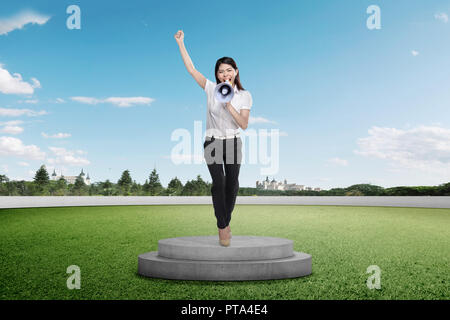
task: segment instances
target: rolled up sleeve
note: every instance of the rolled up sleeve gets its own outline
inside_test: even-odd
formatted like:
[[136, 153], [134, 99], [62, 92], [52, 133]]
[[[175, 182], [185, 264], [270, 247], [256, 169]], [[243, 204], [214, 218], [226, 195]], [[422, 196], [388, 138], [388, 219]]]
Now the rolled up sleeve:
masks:
[[251, 96], [250, 92], [246, 91], [246, 93], [243, 104], [241, 108], [242, 109], [246, 109], [250, 110], [252, 106], [253, 102], [252, 101], [252, 94]]
[[208, 79], [206, 79], [206, 82], [204, 90], [207, 94], [211, 94], [214, 90], [215, 84], [211, 81]]

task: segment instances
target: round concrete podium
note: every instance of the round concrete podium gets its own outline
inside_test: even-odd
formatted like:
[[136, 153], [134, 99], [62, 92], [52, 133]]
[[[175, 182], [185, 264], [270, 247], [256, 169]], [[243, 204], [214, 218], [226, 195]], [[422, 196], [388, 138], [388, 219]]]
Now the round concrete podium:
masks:
[[238, 281], [253, 280], [263, 280], [293, 278], [309, 275], [312, 271], [312, 258], [309, 254], [293, 251], [293, 241], [282, 238], [251, 236], [232, 236], [230, 247], [224, 247], [219, 244], [218, 235], [213, 236], [202, 236], [171, 238], [158, 241], [158, 251], [149, 252], [138, 255], [138, 273], [143, 276], [157, 278], [180, 280]]

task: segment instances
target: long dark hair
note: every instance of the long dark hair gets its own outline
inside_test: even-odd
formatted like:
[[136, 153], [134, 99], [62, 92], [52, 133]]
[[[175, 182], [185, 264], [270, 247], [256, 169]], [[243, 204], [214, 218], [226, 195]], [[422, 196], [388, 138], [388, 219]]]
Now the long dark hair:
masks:
[[[220, 82], [217, 76], [218, 71], [219, 67], [222, 63], [231, 65], [235, 70], [238, 69], [235, 61], [230, 57], [223, 57], [219, 59], [218, 59], [215, 66], [215, 70], [216, 84], [219, 84]], [[235, 83], [238, 89], [241, 90], [245, 90], [241, 84], [240, 79], [240, 70], [235, 78]]]

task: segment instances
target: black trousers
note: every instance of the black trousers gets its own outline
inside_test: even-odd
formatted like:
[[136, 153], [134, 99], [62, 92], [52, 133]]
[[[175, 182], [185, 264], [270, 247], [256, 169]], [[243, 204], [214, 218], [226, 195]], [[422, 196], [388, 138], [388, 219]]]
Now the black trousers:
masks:
[[242, 141], [240, 137], [236, 137], [229, 139], [218, 139], [206, 137], [204, 144], [204, 155], [212, 180], [211, 192], [212, 196], [214, 210], [217, 221], [217, 227], [222, 229], [228, 226], [230, 222], [232, 212], [234, 208], [237, 195], [239, 188], [239, 183], [238, 179], [242, 157]]

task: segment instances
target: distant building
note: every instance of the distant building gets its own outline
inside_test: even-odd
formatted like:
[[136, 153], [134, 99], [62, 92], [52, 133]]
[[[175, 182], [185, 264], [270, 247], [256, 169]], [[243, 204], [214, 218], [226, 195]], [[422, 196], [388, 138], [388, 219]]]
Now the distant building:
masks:
[[[76, 180], [79, 177], [77, 176], [65, 176], [61, 174], [62, 175], [58, 176], [57, 175], [54, 169], [53, 175], [52, 173], [51, 179], [52, 181], [56, 181], [62, 178], [69, 184], [75, 184]], [[90, 185], [91, 184], [89, 174], [88, 172], [87, 177], [85, 175], [82, 168], [80, 175], [86, 185]]]
[[285, 190], [283, 191], [290, 190], [301, 191], [305, 190], [310, 191], [312, 190], [317, 191], [321, 191], [321, 189], [320, 188], [316, 188], [306, 187], [303, 185], [298, 185], [294, 183], [290, 184], [288, 184], [286, 179], [282, 182], [278, 182], [274, 179], [273, 178], [271, 182], [267, 176], [265, 181], [256, 181], [256, 187], [257, 189], [270, 190]]
[[266, 180], [261, 182], [257, 181], [256, 182], [256, 188], [266, 190], [291, 190], [300, 191], [305, 190], [305, 189], [304, 185], [298, 185], [294, 183], [292, 184], [288, 184], [286, 179], [282, 182], [277, 182], [274, 178], [271, 182], [267, 176]]

